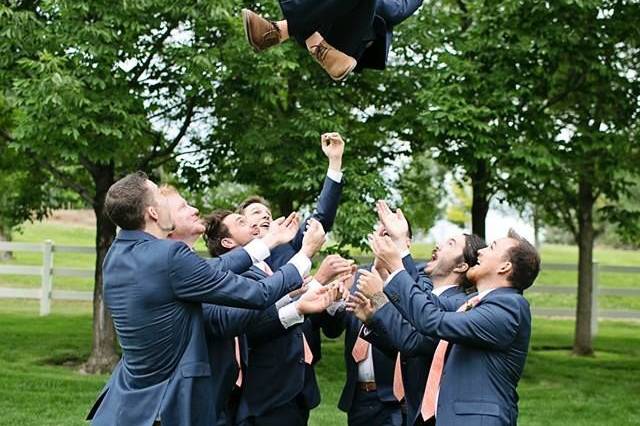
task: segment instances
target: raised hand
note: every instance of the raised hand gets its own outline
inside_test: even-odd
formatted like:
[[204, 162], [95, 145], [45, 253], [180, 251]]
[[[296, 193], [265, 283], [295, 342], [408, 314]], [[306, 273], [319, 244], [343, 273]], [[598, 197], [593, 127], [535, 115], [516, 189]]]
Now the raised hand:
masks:
[[298, 230], [299, 224], [299, 217], [297, 212], [292, 212], [287, 218], [281, 217], [271, 222], [269, 229], [263, 239], [266, 245], [270, 248], [272, 248], [290, 241], [294, 238]]
[[376, 204], [376, 208], [378, 215], [380, 221], [384, 227], [387, 233], [394, 241], [404, 245], [409, 238], [409, 225], [401, 210], [397, 208], [395, 213], [391, 211], [391, 210], [385, 201], [379, 200]]
[[297, 310], [301, 314], [306, 314], [319, 313], [325, 310], [334, 300], [336, 296], [336, 291], [337, 290], [322, 286], [317, 286], [304, 293], [296, 303]]
[[389, 274], [398, 269], [401, 269], [403, 265], [402, 263], [400, 250], [388, 236], [380, 236], [371, 234], [369, 237], [370, 246], [376, 258], [376, 267], [378, 271], [382, 270], [386, 270]]
[[336, 254], [325, 256], [314, 277], [320, 284], [326, 285], [337, 277], [351, 272], [353, 260], [347, 260]]
[[325, 233], [321, 223], [312, 218], [307, 221], [307, 227], [303, 239], [301, 251], [309, 258], [312, 258], [321, 248], [325, 241]]
[[385, 268], [379, 265], [379, 262], [377, 258], [375, 258], [373, 264], [372, 272], [376, 274], [380, 277], [382, 281], [386, 281], [389, 276], [390, 272]]
[[381, 292], [383, 289], [383, 282], [379, 275], [375, 273], [371, 272], [367, 270], [360, 270], [360, 275], [357, 282], [356, 287], [360, 293], [364, 295], [365, 297], [370, 298], [375, 294]]
[[359, 292], [355, 292], [357, 293], [351, 295], [346, 303], [346, 309], [354, 314], [358, 319], [364, 323], [368, 322], [373, 316], [375, 312], [372, 301]]
[[322, 149], [324, 153], [329, 159], [329, 168], [340, 171], [341, 167], [342, 158], [344, 151], [344, 142], [339, 133], [333, 132], [331, 133], [324, 133], [321, 137]]

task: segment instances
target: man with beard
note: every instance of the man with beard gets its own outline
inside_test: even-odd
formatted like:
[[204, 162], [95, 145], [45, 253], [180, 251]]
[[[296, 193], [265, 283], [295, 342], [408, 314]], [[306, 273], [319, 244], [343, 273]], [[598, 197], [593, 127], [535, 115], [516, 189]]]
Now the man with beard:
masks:
[[[408, 322], [392, 304], [384, 302], [372, 306], [367, 299], [358, 298], [359, 306], [354, 306], [354, 314], [367, 325], [362, 331], [361, 337], [387, 353], [400, 352], [402, 380], [406, 404], [405, 425], [423, 425], [425, 420], [420, 417], [420, 406], [431, 362], [438, 340], [421, 334]], [[436, 245], [431, 259], [424, 271], [429, 279], [418, 283], [423, 291], [430, 291], [437, 299], [440, 305], [449, 310], [454, 310], [467, 299], [469, 294], [475, 290], [469, 285], [465, 275], [468, 265], [476, 263], [478, 249], [487, 246], [481, 238], [468, 234], [458, 234]], [[368, 297], [382, 291], [382, 280], [366, 279], [360, 281], [359, 287], [363, 295]]]
[[[358, 289], [366, 298], [358, 295], [354, 298], [359, 302], [351, 305], [355, 315], [366, 324], [359, 336], [381, 350], [393, 355], [398, 350], [402, 376], [401, 384], [397, 379], [394, 383], [395, 392], [405, 396], [405, 425], [423, 424], [420, 414], [420, 403], [437, 340], [419, 333], [407, 322], [393, 305], [383, 301], [374, 307], [367, 299], [382, 290], [382, 280], [366, 275], [358, 285]], [[453, 310], [466, 300], [468, 294], [475, 291], [465, 275], [470, 265], [475, 265], [477, 258], [477, 250], [487, 246], [482, 239], [474, 235], [460, 234], [449, 238], [437, 244], [432, 253], [432, 257], [417, 282], [424, 291], [431, 291], [441, 305]], [[386, 234], [399, 244], [410, 234], [410, 227], [399, 209], [394, 215], [383, 200], [378, 205], [379, 220], [389, 228]], [[407, 271], [414, 277], [403, 252], [401, 256]]]
[[[252, 308], [268, 307], [285, 294], [299, 286], [311, 263], [309, 258], [301, 256], [277, 273], [291, 278], [261, 282], [238, 276], [200, 258], [184, 243], [165, 239], [175, 228], [167, 198], [143, 172], [128, 175], [114, 183], [106, 194], [105, 213], [121, 230], [109, 250], [104, 263], [104, 301], [112, 316], [123, 356], [88, 416], [94, 425], [149, 425], [153, 423], [207, 425], [211, 416], [211, 373], [205, 344], [201, 302]], [[238, 252], [248, 262], [269, 256], [269, 247], [262, 241], [248, 249]], [[290, 233], [284, 225], [283, 232], [292, 236], [295, 229]], [[272, 240], [274, 245], [287, 241], [283, 240]]]
[[478, 293], [453, 312], [447, 311], [436, 302], [433, 294], [422, 290], [404, 269], [398, 248], [389, 237], [372, 236], [371, 246], [378, 261], [390, 274], [383, 292], [400, 312], [420, 333], [440, 339], [430, 369], [421, 405], [421, 416], [428, 420], [435, 417], [437, 424], [500, 425], [516, 425], [518, 412], [516, 388], [524, 368], [531, 332], [531, 317], [529, 305], [521, 293], [533, 284], [539, 271], [540, 258], [534, 246], [510, 229], [507, 237], [495, 241], [488, 247], [479, 250], [477, 263], [468, 270], [467, 276], [476, 286]]

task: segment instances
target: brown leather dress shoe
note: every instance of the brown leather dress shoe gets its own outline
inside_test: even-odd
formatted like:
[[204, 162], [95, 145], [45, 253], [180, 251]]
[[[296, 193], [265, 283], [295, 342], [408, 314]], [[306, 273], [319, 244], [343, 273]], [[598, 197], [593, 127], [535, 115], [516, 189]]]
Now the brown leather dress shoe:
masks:
[[279, 29], [275, 22], [270, 21], [247, 9], [242, 9], [243, 24], [246, 37], [249, 43], [256, 52], [260, 52], [281, 42], [281, 34]]
[[344, 80], [353, 70], [356, 66], [357, 62], [353, 57], [349, 56], [329, 45], [325, 40], [316, 45], [311, 47], [310, 52], [314, 58], [325, 70], [333, 80], [338, 81]]

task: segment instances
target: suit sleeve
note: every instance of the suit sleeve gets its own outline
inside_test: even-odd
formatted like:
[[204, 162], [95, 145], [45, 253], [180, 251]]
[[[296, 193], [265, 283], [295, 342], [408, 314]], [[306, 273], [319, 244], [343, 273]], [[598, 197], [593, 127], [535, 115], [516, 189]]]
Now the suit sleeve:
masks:
[[410, 254], [402, 258], [403, 265], [405, 269], [410, 275], [413, 279], [417, 281], [418, 279], [419, 274], [414, 261], [411, 255]]
[[247, 271], [253, 264], [251, 257], [241, 246], [228, 252], [221, 255], [221, 256], [206, 260], [212, 268], [218, 269], [221, 271], [229, 271], [237, 274], [241, 274]]
[[390, 27], [396, 26], [414, 14], [422, 4], [424, 0], [381, 0], [378, 4], [376, 12], [379, 15], [384, 18], [384, 19]]
[[206, 261], [191, 251], [185, 244], [177, 243], [170, 248], [168, 261], [170, 281], [176, 296], [180, 300], [246, 308], [263, 309], [275, 303], [278, 299], [302, 284], [302, 278], [293, 265], [285, 265], [268, 278], [258, 281], [247, 278], [228, 272], [223, 272], [218, 267], [213, 267]]
[[286, 329], [281, 322], [278, 314], [278, 310], [274, 308], [262, 311], [261, 315], [254, 320], [245, 331], [250, 346], [258, 346], [269, 342], [278, 337], [286, 334], [292, 330], [296, 329], [299, 325], [294, 326]]
[[258, 317], [263, 313], [259, 310], [239, 308], [224, 306], [207, 304], [203, 304], [203, 314], [205, 325], [214, 337], [224, 339], [234, 337], [243, 334], [249, 325]]
[[415, 282], [408, 284], [411, 278], [406, 271], [400, 271], [383, 290], [402, 315], [406, 319], [421, 333], [426, 335], [444, 339], [450, 342], [463, 344], [498, 350], [503, 350], [509, 347], [518, 332], [520, 321], [520, 308], [518, 303], [507, 303], [499, 297], [485, 298], [474, 308], [466, 312], [447, 312], [433, 300], [437, 298], [430, 293], [421, 291]]
[[[341, 196], [343, 184], [342, 182], [339, 183], [326, 176], [323, 186], [317, 202], [316, 208], [310, 217], [319, 221], [327, 233], [331, 230], [336, 216]], [[290, 243], [296, 252], [300, 250], [306, 225], [308, 218], [302, 224], [295, 237]]]
[[367, 326], [384, 341], [390, 346], [408, 356], [423, 355], [425, 356], [432, 355], [439, 339], [419, 333], [409, 322], [404, 319], [400, 313], [391, 303], [387, 303], [378, 310], [370, 322]]
[[341, 310], [332, 315], [328, 314], [326, 311], [316, 314], [311, 315], [310, 319], [314, 327], [320, 328], [325, 336], [332, 339], [340, 336], [345, 329], [345, 320], [346, 312], [345, 310]]

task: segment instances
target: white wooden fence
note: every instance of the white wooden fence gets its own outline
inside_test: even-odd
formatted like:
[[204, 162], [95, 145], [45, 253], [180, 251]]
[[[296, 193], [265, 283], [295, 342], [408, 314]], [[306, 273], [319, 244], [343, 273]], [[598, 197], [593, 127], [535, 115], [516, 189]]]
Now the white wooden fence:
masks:
[[48, 315], [51, 310], [51, 300], [62, 300], [93, 301], [93, 291], [79, 291], [53, 290], [53, 277], [78, 277], [94, 279], [94, 269], [66, 268], [54, 267], [54, 253], [63, 253], [95, 254], [95, 247], [54, 245], [53, 241], [47, 240], [40, 244], [7, 242], [0, 242], [0, 251], [25, 252], [42, 252], [42, 264], [38, 266], [16, 265], [10, 265], [0, 264], [0, 275], [17, 275], [40, 276], [41, 285], [39, 289], [9, 288], [0, 288], [0, 298], [40, 299], [40, 315]]
[[[55, 245], [52, 240], [47, 240], [40, 244], [5, 242], [0, 242], [0, 251], [27, 252], [42, 252], [42, 265], [36, 266], [12, 265], [0, 264], [0, 275], [21, 275], [40, 276], [41, 285], [39, 289], [0, 288], [0, 298], [40, 299], [40, 315], [48, 315], [51, 310], [51, 300], [93, 301], [93, 291], [70, 291], [53, 289], [54, 277], [81, 277], [93, 280], [95, 270], [89, 269], [55, 267], [54, 262], [54, 254], [62, 253], [95, 254], [95, 247]], [[633, 319], [640, 320], [640, 311], [628, 310], [599, 310], [598, 305], [598, 296], [613, 296], [640, 297], [640, 268], [636, 267], [601, 265], [594, 261], [594, 283], [592, 303], [592, 326], [593, 334], [597, 333], [597, 320], [601, 318], [624, 319]], [[638, 274], [638, 289], [606, 288], [600, 288], [600, 276], [602, 272], [611, 273]], [[563, 294], [576, 295], [577, 286], [553, 286], [535, 284], [527, 293]], [[575, 317], [575, 308], [537, 308], [532, 312], [536, 315], [555, 317]], [[542, 270], [569, 271], [576, 271], [577, 267], [573, 264], [552, 264], [546, 263], [542, 265]], [[369, 263], [365, 258], [358, 258], [358, 263]]]

